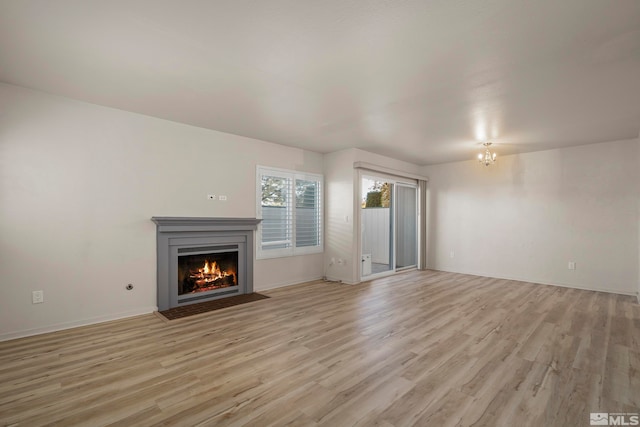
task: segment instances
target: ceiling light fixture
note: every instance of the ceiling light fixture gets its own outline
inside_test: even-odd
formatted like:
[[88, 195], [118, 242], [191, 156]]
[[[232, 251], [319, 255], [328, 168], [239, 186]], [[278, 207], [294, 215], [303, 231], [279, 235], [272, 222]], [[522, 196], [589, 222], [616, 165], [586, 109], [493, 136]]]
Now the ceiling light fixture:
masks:
[[486, 147], [485, 153], [484, 154], [480, 153], [478, 155], [478, 161], [486, 166], [488, 166], [495, 163], [496, 159], [497, 156], [495, 152], [493, 153], [489, 150], [489, 146], [493, 145], [492, 144], [491, 142], [486, 142], [482, 144]]

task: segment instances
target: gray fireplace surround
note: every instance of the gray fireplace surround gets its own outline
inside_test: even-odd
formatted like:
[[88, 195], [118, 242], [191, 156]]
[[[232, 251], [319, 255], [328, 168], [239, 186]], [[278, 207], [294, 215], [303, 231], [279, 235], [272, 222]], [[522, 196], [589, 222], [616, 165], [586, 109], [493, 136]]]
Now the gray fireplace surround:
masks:
[[[197, 217], [151, 217], [152, 221], [156, 224], [157, 238], [157, 294], [158, 310], [164, 310], [175, 307], [242, 294], [253, 293], [253, 268], [254, 232], [261, 220], [253, 218], [219, 218]], [[213, 291], [178, 296], [178, 260], [179, 254], [200, 253], [204, 251], [211, 251], [215, 252], [217, 248], [238, 252], [238, 286], [219, 289]]]

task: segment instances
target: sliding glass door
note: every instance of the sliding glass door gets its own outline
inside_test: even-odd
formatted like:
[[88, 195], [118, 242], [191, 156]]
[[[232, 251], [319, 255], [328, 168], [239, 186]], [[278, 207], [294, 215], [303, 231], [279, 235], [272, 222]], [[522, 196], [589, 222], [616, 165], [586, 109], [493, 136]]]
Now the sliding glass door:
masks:
[[417, 213], [417, 188], [414, 186], [410, 186], [398, 183], [396, 186], [396, 255], [396, 260], [395, 265], [397, 270], [413, 267], [417, 265], [418, 232]]
[[364, 176], [361, 183], [362, 188], [361, 215], [361, 239], [362, 243], [361, 258], [361, 276], [367, 276], [390, 271], [394, 269], [393, 220], [393, 183], [376, 177]]
[[361, 175], [361, 213], [360, 217], [361, 241], [361, 278], [369, 278], [416, 266], [417, 262], [417, 187], [410, 183], [400, 182], [387, 177], [371, 175]]

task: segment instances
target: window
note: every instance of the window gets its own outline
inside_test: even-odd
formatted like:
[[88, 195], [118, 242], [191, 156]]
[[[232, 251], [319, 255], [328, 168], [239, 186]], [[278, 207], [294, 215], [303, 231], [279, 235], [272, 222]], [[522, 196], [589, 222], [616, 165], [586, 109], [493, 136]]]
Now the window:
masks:
[[286, 170], [269, 168], [258, 166], [257, 171], [257, 216], [263, 220], [258, 227], [257, 240], [257, 258], [270, 258], [323, 252], [322, 232], [322, 183], [323, 179], [321, 175], [302, 173]]

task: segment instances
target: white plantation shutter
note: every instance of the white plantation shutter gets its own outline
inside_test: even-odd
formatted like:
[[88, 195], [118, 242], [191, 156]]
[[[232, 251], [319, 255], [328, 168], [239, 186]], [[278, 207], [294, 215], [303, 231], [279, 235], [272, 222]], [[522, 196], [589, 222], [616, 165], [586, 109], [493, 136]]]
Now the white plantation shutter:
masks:
[[296, 199], [295, 219], [296, 231], [296, 247], [314, 247], [319, 245], [321, 240], [321, 201], [319, 197], [321, 184], [318, 180], [296, 179], [295, 185]]
[[292, 178], [264, 174], [261, 179], [262, 233], [262, 250], [277, 249], [284, 249], [292, 247], [293, 242], [292, 215], [293, 199], [291, 189]]
[[258, 216], [262, 221], [258, 228], [257, 245], [257, 258], [266, 258], [288, 256], [301, 254], [322, 252], [323, 248], [322, 233], [322, 186], [323, 176], [313, 174], [303, 174], [292, 171], [257, 166], [257, 208]]

